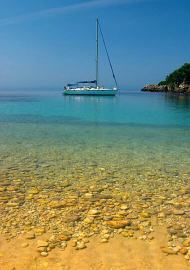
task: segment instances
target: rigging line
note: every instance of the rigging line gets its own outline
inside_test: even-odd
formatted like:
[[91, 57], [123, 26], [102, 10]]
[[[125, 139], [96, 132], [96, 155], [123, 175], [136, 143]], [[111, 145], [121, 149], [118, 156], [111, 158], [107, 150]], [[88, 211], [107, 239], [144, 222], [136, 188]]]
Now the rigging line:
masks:
[[118, 84], [115, 76], [113, 68], [110, 57], [108, 51], [104, 37], [101, 27], [99, 21], [98, 22], [98, 23], [100, 31], [104, 45], [108, 59], [112, 73], [116, 86], [118, 89]]

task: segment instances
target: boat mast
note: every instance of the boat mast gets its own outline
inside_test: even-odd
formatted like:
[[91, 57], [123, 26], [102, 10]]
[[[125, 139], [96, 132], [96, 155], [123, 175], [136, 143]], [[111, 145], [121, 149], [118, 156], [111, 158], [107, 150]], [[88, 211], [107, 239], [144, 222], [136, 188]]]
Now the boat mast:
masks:
[[96, 87], [98, 87], [99, 75], [99, 21], [97, 17], [96, 24]]
[[99, 20], [97, 20], [98, 28], [98, 29], [100, 32], [100, 34], [102, 38], [104, 46], [107, 56], [111, 70], [113, 78], [114, 79], [116, 88], [118, 89], [118, 86], [115, 74], [113, 68], [111, 60], [109, 54], [106, 44], [103, 33], [101, 27], [100, 22], [99, 24]]

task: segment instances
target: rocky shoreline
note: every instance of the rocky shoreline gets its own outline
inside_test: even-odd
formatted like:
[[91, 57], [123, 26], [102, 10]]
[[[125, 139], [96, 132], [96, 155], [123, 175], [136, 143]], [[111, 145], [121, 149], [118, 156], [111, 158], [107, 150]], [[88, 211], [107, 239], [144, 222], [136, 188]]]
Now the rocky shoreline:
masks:
[[143, 89], [140, 91], [147, 92], [160, 92], [181, 94], [185, 94], [190, 95], [190, 84], [184, 83], [178, 85], [172, 86], [174, 85], [167, 85], [151, 84], [145, 85]]

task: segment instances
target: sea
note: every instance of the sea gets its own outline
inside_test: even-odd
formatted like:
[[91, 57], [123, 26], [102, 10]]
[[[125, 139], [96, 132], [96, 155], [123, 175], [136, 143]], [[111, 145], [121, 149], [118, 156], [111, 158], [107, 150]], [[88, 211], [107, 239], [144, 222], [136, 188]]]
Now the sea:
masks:
[[79, 167], [87, 171], [93, 164], [108, 169], [112, 167], [125, 173], [132, 171], [143, 178], [148, 170], [155, 174], [162, 172], [172, 175], [183, 173], [190, 176], [190, 98], [181, 95], [177, 96], [154, 93], [130, 92], [124, 91], [114, 97], [76, 96], [63, 96], [61, 91], [37, 91], [0, 91], [0, 155], [1, 169], [5, 170], [12, 166], [22, 170], [22, 160], [29, 160], [23, 165], [29, 168], [35, 159], [36, 164], [36, 171], [42, 170], [44, 163], [56, 176], [66, 171], [69, 173]]
[[127, 218], [130, 222], [132, 231], [128, 232], [126, 227], [124, 233], [130, 237], [136, 234], [136, 230], [140, 230], [141, 236], [135, 236], [145, 239], [154, 239], [150, 236], [158, 224], [170, 227], [177, 224], [180, 229], [179, 237], [170, 235], [171, 245], [180, 245], [181, 237], [189, 237], [189, 202], [190, 182], [190, 99], [184, 95], [177, 96], [165, 94], [122, 91], [115, 97], [77, 96], [63, 96], [61, 91], [42, 91], [1, 91], [0, 96], [0, 208], [1, 212], [0, 235], [4, 236], [9, 240], [29, 232], [37, 236], [46, 232], [56, 240], [55, 244], [60, 247], [64, 238], [68, 240], [68, 233], [74, 240], [92, 237], [94, 234], [99, 235], [105, 230], [113, 236], [122, 232], [117, 228], [123, 228]]

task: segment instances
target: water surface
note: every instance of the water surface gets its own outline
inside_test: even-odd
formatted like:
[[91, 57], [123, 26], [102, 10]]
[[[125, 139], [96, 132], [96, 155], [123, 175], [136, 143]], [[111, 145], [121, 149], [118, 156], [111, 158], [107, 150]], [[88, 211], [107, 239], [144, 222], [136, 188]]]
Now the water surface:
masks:
[[[105, 228], [105, 216], [107, 220], [128, 217], [132, 214], [136, 220], [132, 222], [136, 226], [142, 222], [142, 216], [149, 218], [160, 213], [165, 223], [172, 223], [183, 222], [184, 234], [189, 231], [188, 200], [185, 189], [189, 188], [190, 178], [190, 100], [183, 96], [171, 96], [163, 94], [154, 94], [135, 92], [121, 93], [115, 97], [96, 97], [62, 96], [61, 92], [33, 92], [29, 94], [18, 92], [11, 93], [3, 91], [0, 96], [0, 159], [1, 169], [0, 196], [1, 218], [0, 233], [14, 237], [38, 226], [44, 227], [56, 235], [68, 228], [74, 235], [84, 233], [88, 236]], [[175, 206], [184, 201], [183, 219], [171, 211], [171, 203], [176, 197]], [[91, 208], [98, 212], [98, 218], [87, 224], [85, 220]], [[120, 211], [121, 203], [127, 204], [126, 211]], [[75, 223], [67, 223], [64, 218], [73, 219], [73, 214]], [[170, 213], [166, 218], [162, 212], [166, 210]], [[143, 209], [150, 212], [140, 216]], [[145, 237], [153, 231], [148, 228]], [[149, 227], [151, 222], [144, 225]]]

